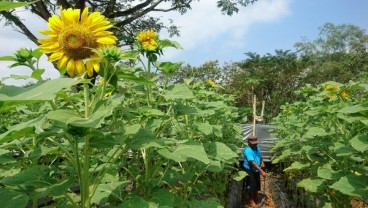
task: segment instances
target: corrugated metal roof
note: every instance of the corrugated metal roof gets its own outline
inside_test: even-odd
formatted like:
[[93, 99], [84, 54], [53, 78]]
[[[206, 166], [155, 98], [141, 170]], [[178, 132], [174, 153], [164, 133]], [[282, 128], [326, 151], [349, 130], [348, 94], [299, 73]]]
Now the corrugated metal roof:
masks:
[[[272, 157], [273, 155], [271, 151], [271, 150], [275, 144], [278, 139], [272, 136], [271, 133], [274, 129], [274, 125], [266, 124], [256, 124], [255, 132], [257, 137], [259, 141], [259, 146], [262, 152], [263, 160], [266, 162], [271, 162]], [[242, 131], [243, 136], [244, 146], [248, 145], [247, 144], [246, 140], [248, 136], [253, 134], [253, 124], [242, 124], [243, 132]]]

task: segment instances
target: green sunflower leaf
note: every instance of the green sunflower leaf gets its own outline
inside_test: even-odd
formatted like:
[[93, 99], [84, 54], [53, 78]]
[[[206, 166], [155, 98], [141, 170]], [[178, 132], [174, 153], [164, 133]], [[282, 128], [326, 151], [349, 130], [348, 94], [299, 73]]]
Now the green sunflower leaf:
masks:
[[0, 11], [3, 11], [12, 9], [16, 8], [30, 5], [38, 1], [28, 2], [12, 2], [2, 1], [4, 2], [0, 2]]

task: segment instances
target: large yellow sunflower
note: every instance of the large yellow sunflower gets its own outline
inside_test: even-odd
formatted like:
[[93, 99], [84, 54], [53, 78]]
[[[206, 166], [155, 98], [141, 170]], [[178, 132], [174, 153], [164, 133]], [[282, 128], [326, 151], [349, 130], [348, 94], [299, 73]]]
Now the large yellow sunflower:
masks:
[[[49, 36], [49, 38], [39, 39], [40, 49], [47, 54], [51, 54], [48, 60], [52, 62], [57, 61], [58, 70], [66, 67], [67, 73], [71, 76], [79, 75], [87, 71], [88, 76], [92, 76], [94, 71], [98, 72], [100, 68], [98, 61], [89, 58], [97, 57], [97, 54], [92, 49], [98, 49], [107, 46], [116, 44], [117, 39], [112, 32], [108, 31], [107, 30], [114, 26], [99, 12], [94, 12], [88, 15], [88, 8], [85, 8], [81, 13], [81, 9], [67, 9], [61, 10], [61, 17], [54, 15], [49, 18], [48, 25], [49, 30], [41, 30], [40, 33]], [[85, 62], [82, 61], [86, 58]]]

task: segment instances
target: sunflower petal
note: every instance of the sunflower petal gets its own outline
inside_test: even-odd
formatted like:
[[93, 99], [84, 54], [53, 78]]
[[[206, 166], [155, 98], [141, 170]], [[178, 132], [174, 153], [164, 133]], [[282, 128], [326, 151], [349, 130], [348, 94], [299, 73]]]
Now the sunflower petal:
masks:
[[102, 32], [98, 32], [93, 35], [96, 37], [110, 36], [114, 33], [110, 31], [100, 31]]
[[110, 24], [110, 25], [105, 26], [97, 28], [98, 29], [92, 30], [94, 33], [99, 33], [97, 32], [103, 31], [109, 29], [113, 27], [114, 26]]
[[80, 75], [84, 73], [85, 72], [85, 68], [84, 64], [82, 60], [76, 60], [75, 63], [75, 67], [76, 71], [75, 69], [77, 75]]
[[76, 17], [76, 12], [78, 12], [79, 15], [80, 13], [78, 11], [75, 11], [71, 8], [70, 8], [66, 10], [62, 10], [61, 15], [62, 19], [65, 23], [67, 25], [72, 24], [76, 24], [79, 20], [79, 16], [77, 21]]
[[100, 64], [98, 62], [94, 61], [92, 62], [94, 70], [97, 72], [99, 72], [100, 68]]
[[89, 61], [86, 63], [86, 67], [88, 76], [92, 77], [93, 75], [93, 66], [92, 61]]
[[88, 19], [88, 7], [85, 7], [81, 15], [81, 21], [80, 19], [81, 24], [84, 24]]
[[80, 20], [81, 10], [79, 9], [74, 9], [72, 13], [72, 17], [75, 23], [78, 23]]
[[56, 15], [52, 15], [49, 19], [48, 24], [48, 26], [52, 31], [57, 32], [61, 31], [64, 27], [64, 24], [62, 20]]
[[103, 38], [99, 38], [95, 41], [102, 44], [109, 45], [116, 44], [116, 40], [112, 37], [101, 37]]
[[44, 35], [48, 35], [47, 36], [55, 34], [53, 31], [47, 30], [39, 30], [39, 34], [40, 33]]
[[57, 51], [59, 52], [55, 52], [48, 57], [50, 58], [48, 58], [50, 62], [53, 62], [57, 60], [61, 59], [64, 54], [62, 51]]
[[74, 74], [75, 68], [75, 63], [74, 59], [70, 59], [68, 62], [66, 67], [67, 71], [67, 72], [71, 77], [74, 76], [75, 72]]
[[58, 69], [62, 69], [63, 68], [67, 65], [69, 58], [69, 57], [65, 55], [63, 56], [59, 59], [59, 60], [57, 64]]

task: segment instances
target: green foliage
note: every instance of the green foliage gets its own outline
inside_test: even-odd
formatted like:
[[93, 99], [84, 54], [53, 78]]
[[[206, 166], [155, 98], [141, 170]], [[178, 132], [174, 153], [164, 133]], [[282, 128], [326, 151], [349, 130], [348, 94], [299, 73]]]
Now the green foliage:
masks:
[[[2, 197], [3, 206], [6, 208], [21, 207], [25, 207], [27, 204], [29, 199], [27, 195], [19, 193], [20, 192], [10, 191], [9, 190], [2, 188], [0, 188], [0, 193]], [[15, 199], [17, 200], [14, 200]]]
[[331, 23], [327, 23], [319, 28], [320, 32], [319, 36], [316, 40], [310, 41], [305, 39], [301, 42], [297, 42], [294, 46], [304, 60], [308, 62], [308, 72], [303, 81], [305, 83], [309, 83], [315, 85], [328, 81], [335, 81], [345, 83], [350, 80], [354, 80], [366, 74], [368, 63], [367, 55], [368, 37], [366, 31], [354, 25], [345, 24], [337, 25]]
[[[295, 100], [296, 96], [294, 92], [299, 87], [300, 75], [305, 65], [298, 57], [295, 53], [288, 51], [276, 51], [276, 55], [268, 54], [263, 56], [253, 53], [247, 53], [248, 59], [242, 62], [236, 63], [233, 65], [228, 84], [225, 89], [229, 93], [234, 94], [237, 102], [237, 106], [246, 106], [251, 107], [252, 103], [253, 95], [256, 95], [260, 106], [262, 101], [266, 101], [265, 116], [265, 121], [269, 122], [271, 118], [278, 114], [280, 105], [284, 104], [291, 100]], [[250, 114], [248, 119], [253, 119]]]
[[[273, 149], [275, 156], [273, 160], [274, 163], [284, 162], [286, 166], [285, 172], [298, 181], [298, 186], [303, 187], [306, 191], [318, 194], [321, 200], [335, 207], [339, 207], [350, 206], [350, 200], [353, 196], [365, 200], [368, 196], [368, 166], [366, 154], [368, 153], [366, 136], [368, 132], [367, 123], [363, 122], [367, 119], [368, 114], [367, 99], [367, 80], [358, 82], [351, 82], [347, 84], [342, 84], [334, 82], [326, 82], [312, 89], [308, 88], [312, 93], [305, 95], [305, 102], [297, 102], [282, 106], [282, 112], [276, 117], [275, 122], [277, 129], [276, 136], [280, 140]], [[299, 93], [305, 92], [302, 88]]]
[[191, 79], [194, 81], [200, 81], [204, 82], [210, 79], [214, 81], [219, 83], [223, 81], [225, 74], [223, 70], [219, 65], [218, 61], [209, 61], [198, 67], [194, 67], [189, 65], [185, 65], [181, 67], [172, 74], [170, 78], [170, 81], [175, 83], [178, 82], [182, 82], [186, 79]]
[[221, 11], [223, 14], [230, 15], [230, 16], [239, 11], [238, 7], [237, 5], [239, 4], [243, 6], [246, 6], [253, 3], [257, 1], [258, 0], [235, 0], [237, 1], [231, 0], [219, 0], [217, 1], [217, 5], [220, 9], [221, 7]]
[[310, 41], [304, 38], [301, 42], [298, 42], [294, 45], [298, 52], [304, 55], [329, 55], [338, 53], [357, 52], [361, 51], [366, 49], [368, 40], [368, 36], [365, 30], [358, 27], [358, 26], [347, 24], [335, 25], [331, 23], [327, 23], [319, 28], [319, 35], [317, 39]]
[[13, 9], [20, 7], [22, 7], [30, 5], [38, 1], [28, 2], [16, 2], [2, 1], [4, 2], [0, 2], [0, 11], [3, 11]]
[[[99, 72], [102, 79], [93, 86], [89, 80], [82, 77], [68, 78], [62, 77], [54, 80], [40, 81], [28, 87], [0, 86], [0, 111], [4, 122], [0, 134], [0, 160], [3, 164], [0, 170], [0, 192], [6, 192], [2, 200], [11, 201], [11, 206], [22, 206], [30, 200], [35, 206], [40, 198], [50, 197], [57, 207], [85, 207], [110, 205], [123, 207], [168, 206], [195, 207], [193, 206], [220, 207], [226, 203], [225, 195], [228, 182], [235, 170], [234, 166], [238, 157], [237, 150], [242, 141], [239, 126], [235, 121], [237, 116], [237, 108], [233, 107], [233, 100], [231, 96], [217, 93], [218, 89], [205, 82], [186, 79], [180, 83], [170, 83], [167, 73], [160, 74], [160, 72], [174, 72], [180, 64], [165, 62], [164, 64], [150, 60], [142, 69], [130, 67], [134, 61], [141, 60], [135, 50], [121, 53], [112, 49], [101, 49], [99, 58], [102, 68]], [[170, 47], [178, 45], [165, 40], [165, 45]], [[78, 84], [83, 90], [74, 90]], [[150, 67], [159, 67], [152, 72]]]
[[[14, 56], [6, 56], [0, 57], [0, 61], [10, 61], [15, 62], [10, 66], [9, 67], [10, 69], [15, 67], [22, 66], [28, 67], [28, 68], [32, 70], [31, 76], [27, 75], [16, 75], [14, 74], [10, 75], [10, 78], [17, 79], [27, 79], [32, 78], [36, 80], [42, 80], [42, 74], [44, 73], [45, 69], [40, 69], [38, 66], [40, 59], [43, 54], [39, 49], [34, 50], [22, 48], [22, 49], [17, 50]], [[7, 80], [6, 76], [3, 80]]]

